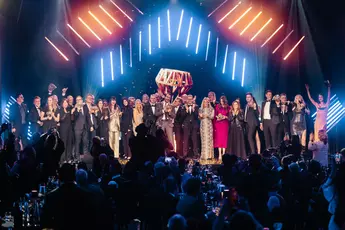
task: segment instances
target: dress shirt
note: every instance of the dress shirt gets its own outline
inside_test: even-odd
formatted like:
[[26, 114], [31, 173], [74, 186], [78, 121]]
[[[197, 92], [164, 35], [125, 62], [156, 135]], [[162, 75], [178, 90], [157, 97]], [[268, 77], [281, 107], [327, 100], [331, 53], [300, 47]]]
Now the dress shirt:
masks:
[[270, 107], [271, 101], [266, 101], [265, 103], [264, 110], [264, 114], [263, 119], [266, 120], [270, 120], [271, 118], [270, 111]]
[[153, 104], [150, 104], [153, 114], [155, 114], [155, 106], [157, 105]]
[[188, 107], [189, 109], [188, 108], [190, 115], [192, 112], [192, 105], [189, 105]]
[[[93, 118], [93, 114], [90, 113], [90, 116], [91, 121], [92, 125], [94, 125]], [[91, 105], [87, 105], [89, 110], [89, 113], [91, 110]]]
[[39, 107], [36, 107], [36, 109], [40, 117], [40, 112], [41, 112]]

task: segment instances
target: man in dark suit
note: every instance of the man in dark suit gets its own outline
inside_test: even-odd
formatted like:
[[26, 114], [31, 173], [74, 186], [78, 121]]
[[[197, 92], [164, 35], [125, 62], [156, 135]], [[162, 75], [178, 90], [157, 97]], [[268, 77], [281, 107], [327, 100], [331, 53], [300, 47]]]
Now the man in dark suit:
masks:
[[186, 103], [182, 110], [182, 117], [184, 117], [183, 126], [183, 156], [186, 157], [188, 153], [189, 145], [189, 140], [191, 137], [193, 148], [194, 157], [197, 157], [199, 154], [199, 150], [197, 134], [199, 128], [198, 117], [198, 106], [194, 103], [194, 99], [192, 95], [188, 95], [188, 98]]
[[20, 92], [16, 97], [16, 103], [12, 104], [10, 108], [10, 114], [9, 116], [12, 128], [12, 131], [17, 138], [21, 138], [25, 143], [27, 131], [27, 107], [25, 103], [24, 105], [24, 97]]
[[155, 96], [154, 94], [150, 96], [150, 102], [144, 105], [143, 112], [143, 119], [144, 123], [149, 129], [149, 134], [155, 136], [156, 128], [156, 122], [157, 118], [156, 113], [156, 94]]
[[184, 119], [184, 117], [182, 113], [183, 108], [181, 102], [182, 104], [182, 102], [181, 98], [176, 98], [174, 102], [173, 108], [175, 113], [174, 126], [173, 130], [174, 130], [175, 135], [176, 147], [175, 151], [181, 156], [183, 155], [183, 131], [182, 126]]
[[28, 119], [31, 124], [30, 126], [33, 134], [36, 133], [41, 133], [42, 129], [43, 123], [40, 119], [41, 105], [41, 98], [38, 96], [36, 96], [33, 101], [33, 105], [29, 113], [29, 119]]
[[278, 138], [278, 127], [280, 119], [279, 117], [280, 115], [280, 106], [274, 101], [272, 101], [272, 91], [268, 90], [267, 90], [265, 95], [266, 97], [266, 101], [262, 102], [261, 122], [260, 127], [262, 131], [263, 129], [265, 140], [266, 148], [276, 147], [279, 145]]
[[74, 120], [74, 124], [75, 144], [75, 157], [74, 155], [75, 160], [79, 161], [80, 159], [80, 145], [82, 144], [83, 148], [82, 149], [82, 154], [86, 154], [88, 151], [88, 127], [87, 116], [88, 110], [87, 112], [87, 107], [83, 105], [83, 100], [81, 96], [77, 96], [76, 100], [76, 104], [72, 111], [73, 116]]
[[156, 104], [157, 105], [156, 107], [155, 114], [157, 118], [157, 127], [161, 128], [166, 134], [170, 143], [174, 145], [173, 132], [174, 121], [175, 115], [176, 117], [175, 111], [172, 106], [170, 101], [171, 99], [171, 95], [167, 94], [164, 99], [164, 101]]
[[96, 131], [98, 127], [96, 115], [96, 111], [94, 109], [95, 105], [93, 104], [94, 102], [94, 97], [92, 94], [88, 94], [86, 97], [86, 102], [84, 106], [84, 111], [86, 111], [86, 116], [88, 135], [87, 134], [88, 144], [88, 148], [87, 146], [88, 151], [90, 151], [92, 146], [92, 141], [93, 139], [96, 135]]

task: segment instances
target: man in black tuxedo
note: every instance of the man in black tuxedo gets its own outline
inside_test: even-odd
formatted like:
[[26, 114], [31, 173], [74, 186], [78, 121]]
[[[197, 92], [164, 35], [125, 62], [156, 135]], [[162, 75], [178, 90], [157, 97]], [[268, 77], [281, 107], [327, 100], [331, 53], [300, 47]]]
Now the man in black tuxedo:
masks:
[[144, 105], [143, 112], [143, 119], [144, 123], [149, 129], [149, 134], [155, 136], [156, 129], [156, 122], [157, 118], [156, 113], [156, 95], [152, 94], [150, 97], [150, 102]]
[[33, 101], [33, 105], [29, 113], [29, 119], [28, 119], [31, 124], [31, 130], [33, 134], [36, 133], [41, 133], [42, 129], [43, 123], [40, 119], [41, 105], [41, 98], [38, 96], [36, 96]]
[[196, 158], [199, 154], [199, 150], [197, 134], [199, 128], [198, 117], [198, 106], [195, 104], [194, 99], [192, 95], [188, 95], [188, 98], [186, 104], [182, 107], [183, 127], [183, 156], [186, 157], [188, 153], [189, 145], [189, 140], [191, 137], [193, 148], [193, 153]]
[[27, 107], [25, 103], [24, 105], [24, 97], [20, 92], [16, 97], [16, 103], [13, 104], [10, 108], [10, 113], [9, 118], [12, 127], [12, 131], [16, 137], [17, 138], [21, 138], [25, 143], [27, 131]]
[[170, 101], [171, 99], [171, 95], [167, 94], [162, 102], [156, 104], [156, 109], [155, 114], [157, 118], [157, 127], [161, 128], [166, 134], [170, 143], [173, 145], [174, 143], [173, 133], [174, 121], [175, 115], [176, 117], [175, 111], [172, 106]]
[[84, 111], [86, 111], [86, 116], [88, 135], [87, 134], [88, 144], [88, 148], [87, 146], [88, 151], [90, 151], [92, 146], [92, 141], [93, 139], [96, 135], [96, 131], [98, 127], [96, 115], [96, 111], [94, 109], [94, 97], [92, 94], [88, 94], [86, 97], [86, 102], [84, 106]]
[[260, 127], [262, 131], [263, 129], [265, 139], [266, 149], [269, 148], [276, 147], [279, 145], [278, 138], [278, 132], [277, 132], [280, 119], [279, 117], [280, 115], [280, 105], [278, 104], [274, 101], [272, 101], [272, 91], [268, 90], [267, 90], [265, 95], [266, 97], [266, 101], [262, 102], [261, 122]]
[[181, 98], [176, 98], [174, 102], [173, 107], [175, 113], [174, 126], [173, 130], [174, 130], [176, 144], [176, 148], [175, 150], [179, 156], [182, 156], [183, 154], [183, 133], [182, 126], [184, 119], [182, 112], [183, 108], [181, 104], [182, 102]]
[[[74, 124], [75, 144], [75, 157], [74, 155], [75, 160], [79, 161], [80, 159], [80, 153], [84, 154], [87, 154], [88, 150], [88, 128], [89, 126], [87, 120], [87, 112], [88, 114], [87, 106], [83, 106], [83, 100], [81, 96], [77, 96], [76, 100], [76, 104], [72, 111], [73, 116], [74, 120]], [[82, 151], [80, 152], [80, 146], [82, 143]]]
[[285, 93], [281, 93], [283, 94], [280, 94], [280, 105], [281, 111], [280, 113], [281, 117], [279, 126], [278, 130], [278, 134], [279, 142], [283, 141], [284, 137], [286, 134], [290, 136], [290, 120], [292, 108], [292, 103], [289, 102], [291, 101], [287, 101], [287, 96]]

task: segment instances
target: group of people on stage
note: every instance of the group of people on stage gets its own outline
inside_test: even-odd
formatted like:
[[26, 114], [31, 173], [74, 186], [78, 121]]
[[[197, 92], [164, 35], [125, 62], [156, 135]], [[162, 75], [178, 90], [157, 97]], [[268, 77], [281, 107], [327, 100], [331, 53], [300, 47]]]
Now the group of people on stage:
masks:
[[[62, 161], [79, 160], [82, 155], [90, 152], [93, 137], [98, 136], [107, 140], [116, 158], [120, 158], [120, 138], [122, 145], [122, 152], [125, 158], [132, 158], [128, 140], [136, 133], [136, 127], [143, 123], [149, 129], [149, 134], [155, 136], [157, 130], [163, 130], [167, 139], [175, 148], [180, 157], [187, 157], [189, 153], [193, 151], [193, 156], [203, 159], [213, 159], [215, 155], [214, 150], [218, 150], [219, 159], [226, 153], [235, 154], [245, 160], [247, 153], [261, 153], [261, 142], [265, 143], [265, 148], [278, 147], [281, 142], [292, 136], [297, 136], [302, 146], [306, 146], [307, 125], [305, 117], [311, 113], [302, 96], [296, 95], [293, 101], [289, 101], [286, 94], [275, 95], [268, 89], [265, 94], [266, 99], [260, 106], [251, 93], [246, 93], [246, 102], [241, 106], [240, 99], [236, 99], [230, 104], [225, 96], [221, 96], [218, 103], [215, 92], [209, 92], [207, 97], [203, 98], [200, 108], [196, 103], [196, 97], [189, 95], [183, 95], [172, 100], [170, 93], [165, 95], [156, 93], [149, 96], [145, 93], [140, 100], [133, 97], [121, 98], [121, 106], [117, 101], [116, 97], [112, 97], [108, 100], [100, 99], [96, 101], [92, 94], [87, 95], [84, 102], [82, 97], [65, 96], [67, 88], [62, 90], [63, 97], [60, 103], [56, 95], [49, 96], [46, 100], [46, 105], [41, 108], [41, 98], [36, 96], [33, 101], [33, 105], [29, 112], [24, 102], [23, 94], [18, 94], [16, 98], [17, 102], [10, 107], [10, 119], [12, 126], [12, 132], [18, 137], [25, 139], [29, 122], [31, 133], [39, 133], [46, 132], [52, 128], [58, 128], [61, 138], [65, 144], [65, 152]], [[319, 130], [324, 130], [326, 125], [328, 108], [330, 103], [330, 84], [328, 84], [328, 96], [326, 101], [320, 94], [317, 102], [312, 99], [307, 84], [306, 87], [309, 98], [317, 110], [317, 114], [314, 129], [315, 134], [311, 141], [319, 141]], [[260, 138], [259, 130], [263, 131], [264, 138]], [[201, 143], [199, 144], [199, 134]]]

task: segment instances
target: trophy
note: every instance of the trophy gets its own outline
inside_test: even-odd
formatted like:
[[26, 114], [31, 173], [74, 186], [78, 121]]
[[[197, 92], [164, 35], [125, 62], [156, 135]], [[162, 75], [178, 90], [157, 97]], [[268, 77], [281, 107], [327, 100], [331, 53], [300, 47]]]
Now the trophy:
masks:
[[57, 87], [54, 85], [56, 84], [50, 83], [48, 87], [48, 91], [49, 95], [52, 95], [52, 93]]

